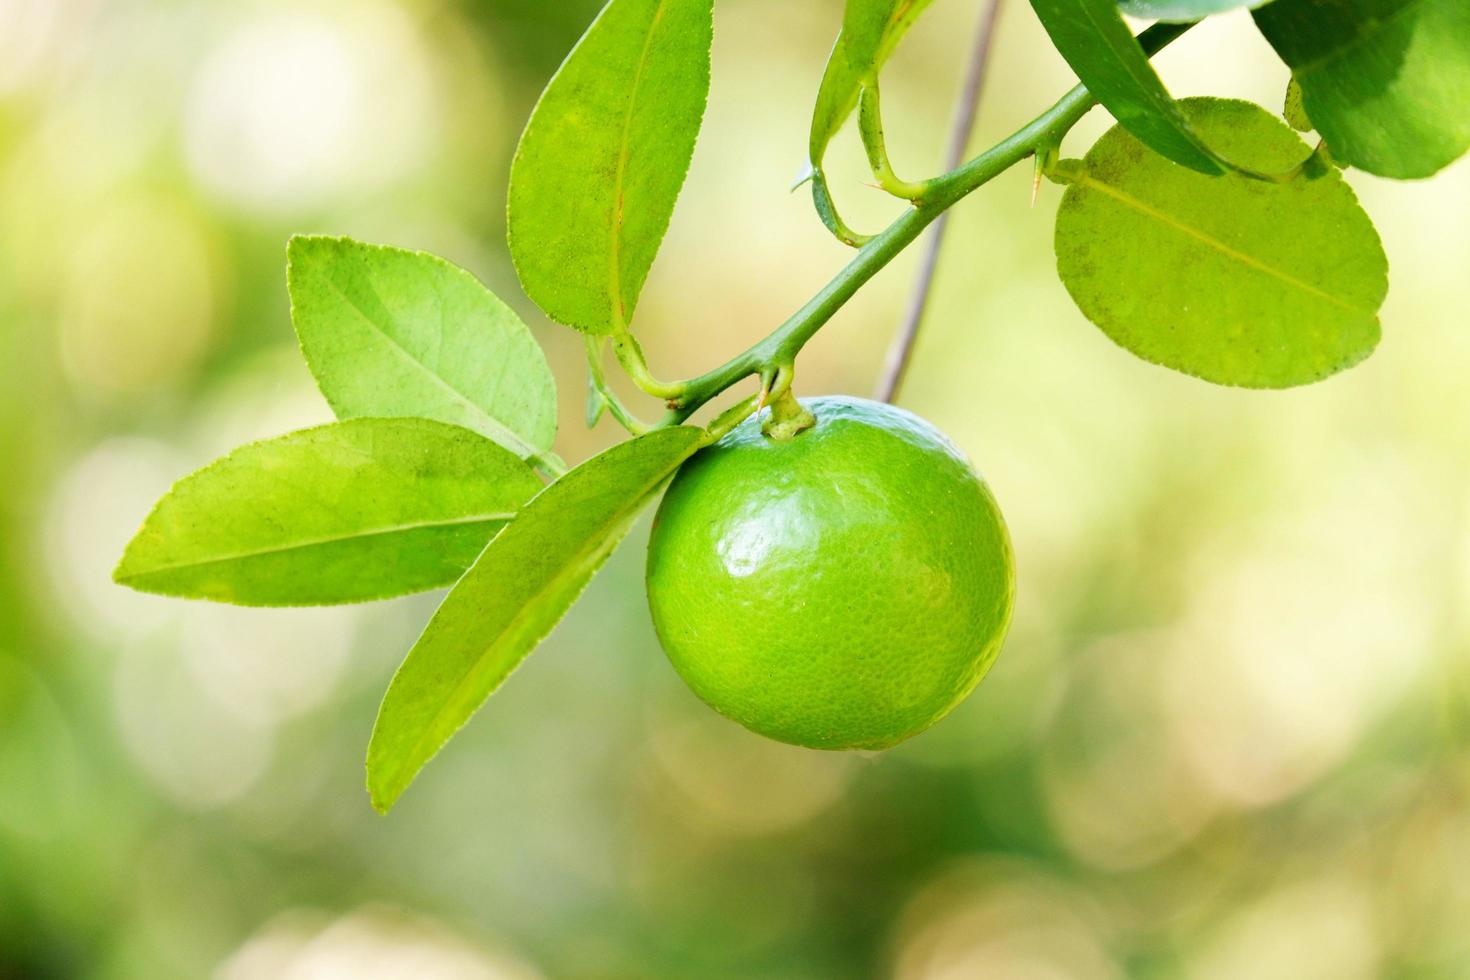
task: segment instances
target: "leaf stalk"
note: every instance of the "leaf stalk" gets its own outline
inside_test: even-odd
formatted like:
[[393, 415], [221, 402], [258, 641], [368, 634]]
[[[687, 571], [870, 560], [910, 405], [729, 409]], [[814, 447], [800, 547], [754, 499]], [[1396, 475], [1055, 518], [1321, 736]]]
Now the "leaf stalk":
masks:
[[682, 398], [687, 390], [687, 382], [662, 382], [653, 377], [648, 368], [641, 346], [631, 333], [623, 331], [613, 334], [612, 341], [614, 352], [621, 366], [637, 386], [646, 393], [661, 400], [670, 401]]
[[819, 168], [813, 168], [810, 175], [814, 207], [823, 223], [841, 243], [854, 248], [859, 248], [871, 241], [873, 236], [857, 232], [847, 225], [838, 213], [827, 183], [825, 172]]
[[922, 202], [927, 184], [901, 180], [895, 173], [888, 155], [882, 121], [879, 84], [876, 77], [863, 85], [859, 101], [859, 130], [873, 176], [883, 190], [896, 197], [917, 204]]
[[[602, 363], [604, 348], [604, 337], [587, 334], [585, 341], [589, 378], [595, 396], [619, 424], [631, 434], [637, 436], [651, 430], [653, 426], [641, 420], [628, 409], [614, 391], [607, 384]], [[595, 424], [596, 418], [590, 418], [590, 424]]]

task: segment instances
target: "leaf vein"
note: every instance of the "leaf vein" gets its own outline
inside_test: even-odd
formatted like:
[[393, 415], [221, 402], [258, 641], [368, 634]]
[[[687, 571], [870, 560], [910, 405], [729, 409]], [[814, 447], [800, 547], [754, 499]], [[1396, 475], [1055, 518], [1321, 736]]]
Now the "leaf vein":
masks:
[[322, 277], [327, 285], [360, 319], [388, 342], [389, 348], [458, 401], [474, 415], [483, 432], [502, 445], [525, 457], [537, 457], [539, 452], [516, 433], [434, 371], [364, 309], [329, 274]]
[[1201, 230], [1183, 222], [1172, 215], [1151, 206], [1122, 190], [1083, 173], [1078, 179], [1079, 183], [1108, 196], [1126, 206], [1206, 245], [1228, 258], [1327, 302], [1354, 313], [1372, 317], [1375, 311], [1364, 309], [1335, 296], [1308, 282], [1237, 249]]
[[1314, 71], [1330, 61], [1335, 60], [1347, 51], [1357, 49], [1369, 43], [1397, 21], [1423, 5], [1424, 0], [1409, 0], [1383, 18], [1370, 18], [1362, 22], [1363, 30], [1355, 35], [1346, 39], [1343, 43], [1323, 51], [1315, 57], [1293, 67], [1293, 71], [1299, 75]]
[[624, 216], [625, 186], [626, 172], [631, 152], [629, 138], [640, 89], [652, 46], [652, 41], [659, 22], [662, 18], [667, 0], [658, 0], [649, 24], [639, 56], [628, 100], [628, 107], [623, 120], [614, 178], [615, 207], [611, 227], [610, 256], [610, 290], [615, 330], [620, 333], [627, 328], [627, 312], [624, 304], [621, 271], [621, 238]]
[[[564, 583], [574, 578], [589, 562], [596, 560], [607, 541], [607, 533], [641, 509], [648, 497], [670, 474], [662, 469], [655, 478], [642, 484], [627, 506], [616, 509], [597, 529], [605, 534], [593, 536], [555, 573], [510, 617], [440, 702], [440, 706], [422, 729], [405, 757], [412, 776], [428, 760], [424, 750], [430, 749], [429, 755], [436, 753], [454, 732], [440, 737], [439, 733], [446, 718], [485, 668], [490, 652], [506, 636], [514, 635], [538, 609], [539, 603]], [[471, 710], [460, 722], [455, 731], [468, 722]], [[394, 771], [401, 773], [405, 765], [394, 766]], [[466, 573], [466, 578], [475, 571], [473, 566]], [[436, 737], [438, 742], [430, 748]]]
[[447, 528], [496, 521], [509, 521], [515, 518], [515, 511], [471, 515], [455, 518], [409, 522], [341, 534], [302, 539], [288, 543], [218, 555], [207, 558], [153, 566], [144, 570], [119, 576], [119, 580], [132, 580], [163, 573], [276, 554], [373, 537], [422, 529]]

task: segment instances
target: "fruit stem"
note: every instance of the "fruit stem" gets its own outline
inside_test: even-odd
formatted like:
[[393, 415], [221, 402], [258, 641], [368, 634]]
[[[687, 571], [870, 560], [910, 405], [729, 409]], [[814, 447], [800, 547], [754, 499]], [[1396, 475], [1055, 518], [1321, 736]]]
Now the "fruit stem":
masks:
[[[953, 170], [926, 183], [923, 203], [906, 209], [892, 224], [865, 242], [849, 263], [824, 287], [775, 331], [725, 364], [695, 378], [661, 388], [678, 392], [667, 397], [671, 408], [656, 428], [682, 423], [708, 401], [744, 378], [767, 371], [772, 365], [792, 363], [797, 353], [867, 281], [901, 252], [952, 205], [1014, 165], [1054, 145], [1097, 103], [1084, 86], [1078, 85], [1047, 110], [1001, 142]], [[1157, 23], [1140, 33], [1137, 40], [1150, 57], [1197, 23]]]
[[769, 403], [770, 414], [762, 425], [762, 432], [771, 439], [778, 441], [787, 441], [816, 424], [816, 417], [812, 412], [800, 404], [788, 386]]

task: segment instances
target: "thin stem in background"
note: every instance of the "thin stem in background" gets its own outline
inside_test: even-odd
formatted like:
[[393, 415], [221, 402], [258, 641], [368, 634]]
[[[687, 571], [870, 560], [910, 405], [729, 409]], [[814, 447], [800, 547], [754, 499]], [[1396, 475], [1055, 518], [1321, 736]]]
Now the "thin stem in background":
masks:
[[[928, 302], [949, 217], [948, 210], [938, 217], [926, 243], [919, 272], [898, 332], [889, 350], [876, 392], [876, 398], [887, 403], [894, 401], [905, 377]], [[945, 164], [945, 171], [953, 170], [962, 163], [974, 127], [1002, 0], [990, 0], [981, 20], [974, 40], [966, 78], [955, 113]]]

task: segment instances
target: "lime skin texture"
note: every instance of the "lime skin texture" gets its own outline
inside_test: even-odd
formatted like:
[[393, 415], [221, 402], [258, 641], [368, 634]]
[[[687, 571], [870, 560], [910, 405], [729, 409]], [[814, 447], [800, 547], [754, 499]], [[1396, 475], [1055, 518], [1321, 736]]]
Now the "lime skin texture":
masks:
[[651, 535], [647, 568], [648, 596], [658, 636], [675, 669], [702, 700], [737, 723], [772, 739], [819, 749], [883, 749], [919, 733], [951, 711], [983, 677], [999, 651], [1011, 617], [1015, 588], [1012, 549], [998, 505], [961, 452], [933, 426], [905, 410], [860, 398], [820, 397], [801, 401], [816, 416], [815, 426], [783, 441], [764, 435], [754, 417], [693, 458], [678, 473], [660, 505]]

